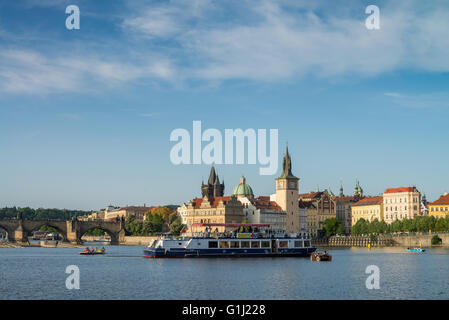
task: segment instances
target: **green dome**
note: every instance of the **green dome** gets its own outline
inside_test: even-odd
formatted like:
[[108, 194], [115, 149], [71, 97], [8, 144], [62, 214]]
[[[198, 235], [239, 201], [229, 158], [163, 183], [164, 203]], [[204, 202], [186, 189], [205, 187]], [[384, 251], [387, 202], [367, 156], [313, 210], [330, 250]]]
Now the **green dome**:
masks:
[[252, 196], [253, 194], [252, 188], [247, 184], [246, 185], [246, 180], [243, 176], [240, 181], [240, 184], [235, 187], [232, 193], [233, 196]]

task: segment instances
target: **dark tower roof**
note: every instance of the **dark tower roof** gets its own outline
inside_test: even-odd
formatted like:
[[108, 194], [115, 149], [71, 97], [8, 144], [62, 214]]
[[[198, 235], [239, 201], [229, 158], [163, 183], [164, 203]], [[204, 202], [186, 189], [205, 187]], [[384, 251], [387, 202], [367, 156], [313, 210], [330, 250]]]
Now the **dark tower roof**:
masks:
[[209, 178], [207, 184], [202, 183], [202, 187], [201, 188], [203, 197], [206, 196], [211, 199], [211, 198], [223, 196], [224, 194], [224, 187], [225, 189], [224, 183], [220, 183], [220, 181], [217, 174], [216, 174], [214, 166], [212, 166], [211, 169]]
[[290, 178], [299, 179], [293, 175], [291, 169], [292, 169], [291, 160], [288, 150], [288, 145], [286, 148], [286, 152], [283, 159], [283, 171], [280, 177], [278, 178]]
[[208, 184], [213, 185], [218, 180], [218, 176], [217, 176], [213, 165], [211, 168], [210, 175], [208, 180]]

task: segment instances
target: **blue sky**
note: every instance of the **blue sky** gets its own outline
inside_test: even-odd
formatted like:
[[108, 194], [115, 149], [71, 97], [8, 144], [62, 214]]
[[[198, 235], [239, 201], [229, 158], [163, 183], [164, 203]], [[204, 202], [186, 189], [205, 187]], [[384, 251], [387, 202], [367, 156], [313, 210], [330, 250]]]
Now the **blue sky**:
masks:
[[[22, 1], [0, 2], [0, 206], [18, 206], [96, 209], [109, 205], [151, 205], [186, 202], [200, 194], [201, 178], [207, 179], [210, 167], [206, 165], [172, 165], [169, 158], [171, 130], [178, 128], [192, 129], [192, 120], [201, 120], [204, 129], [248, 128], [279, 129], [279, 157], [288, 141], [294, 172], [300, 179], [300, 192], [330, 187], [336, 193], [341, 179], [346, 193], [351, 193], [357, 177], [367, 194], [376, 195], [391, 187], [415, 185], [432, 200], [448, 190], [449, 48], [449, 6], [446, 1], [289, 1], [100, 1]], [[259, 165], [217, 165], [217, 172], [225, 181], [228, 195], [244, 173], [257, 196], [274, 193], [274, 176], [259, 176]], [[81, 13], [81, 30], [65, 29], [65, 7], [71, 4], [79, 5]], [[365, 7], [371, 4], [380, 6], [381, 30], [365, 29]]]

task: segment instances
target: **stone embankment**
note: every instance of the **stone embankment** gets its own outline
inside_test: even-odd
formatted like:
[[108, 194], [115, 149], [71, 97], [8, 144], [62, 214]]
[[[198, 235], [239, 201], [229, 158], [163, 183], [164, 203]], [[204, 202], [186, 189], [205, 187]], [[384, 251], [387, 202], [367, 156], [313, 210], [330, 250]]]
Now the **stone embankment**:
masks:
[[449, 233], [412, 233], [410, 234], [397, 234], [377, 236], [334, 236], [327, 239], [316, 239], [312, 242], [318, 246], [345, 247], [390, 247], [394, 246], [401, 247], [418, 247], [416, 246], [428, 247], [432, 246], [431, 240], [436, 234], [443, 241], [438, 247], [449, 247]]

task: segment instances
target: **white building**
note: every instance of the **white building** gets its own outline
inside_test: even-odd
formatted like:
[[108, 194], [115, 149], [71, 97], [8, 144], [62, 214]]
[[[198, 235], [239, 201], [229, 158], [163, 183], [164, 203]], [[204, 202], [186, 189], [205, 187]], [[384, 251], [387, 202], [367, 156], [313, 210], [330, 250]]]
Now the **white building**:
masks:
[[384, 218], [385, 222], [390, 223], [396, 220], [408, 219], [412, 219], [419, 215], [421, 210], [421, 200], [420, 193], [415, 186], [411, 187], [391, 188], [385, 190], [383, 196], [384, 214]]

